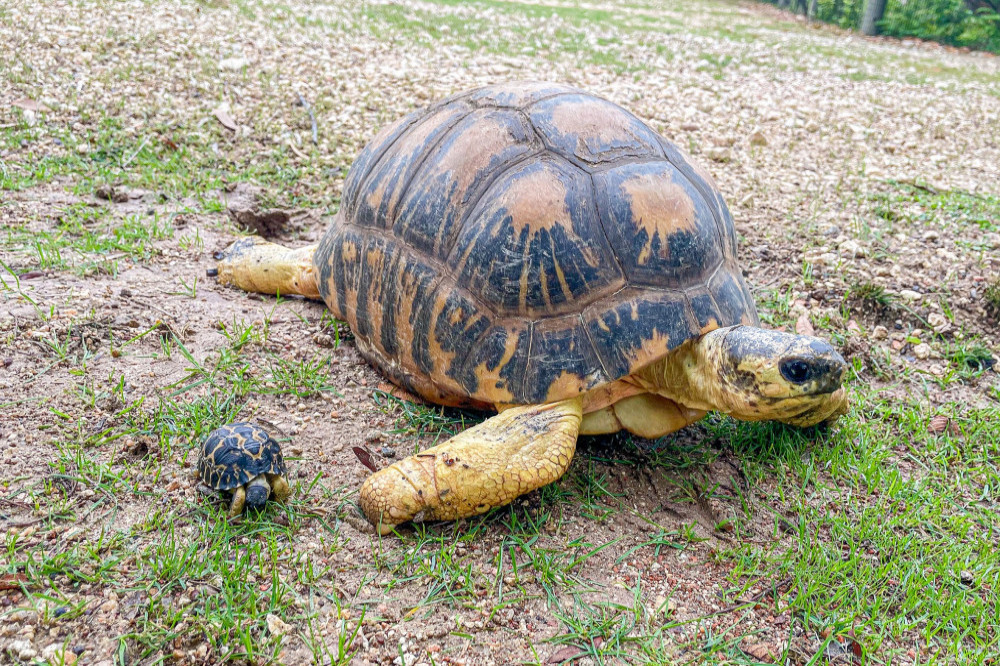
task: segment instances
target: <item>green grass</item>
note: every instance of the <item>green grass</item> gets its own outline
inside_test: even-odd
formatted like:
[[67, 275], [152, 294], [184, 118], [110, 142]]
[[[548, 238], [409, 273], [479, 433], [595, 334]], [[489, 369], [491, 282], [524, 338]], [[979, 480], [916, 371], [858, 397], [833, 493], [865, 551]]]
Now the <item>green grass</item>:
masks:
[[204, 132], [192, 126], [152, 127], [141, 133], [125, 128], [118, 117], [110, 115], [85, 119], [89, 125], [77, 135], [58, 125], [29, 127], [23, 123], [0, 131], [0, 147], [10, 150], [12, 157], [0, 162], [0, 191], [20, 191], [72, 176], [71, 192], [79, 196], [91, 196], [101, 185], [112, 184], [154, 193], [159, 201], [177, 201], [192, 197], [200, 202], [199, 212], [222, 212], [220, 192], [237, 182], [264, 182], [270, 185], [261, 205], [310, 208], [335, 207], [337, 199], [318, 184], [329, 175], [313, 154], [304, 160], [284, 148], [275, 148], [269, 152], [269, 160], [260, 160], [240, 150], [238, 145], [227, 145], [225, 130], [212, 124]]
[[[823, 646], [854, 631], [869, 663], [984, 664], [1000, 651], [997, 542], [1000, 397], [991, 351], [980, 338], [947, 339], [928, 333], [947, 373], [936, 379], [903, 367], [895, 357], [854, 361], [854, 409], [831, 433], [713, 417], [653, 444], [627, 436], [581, 439], [574, 462], [564, 478], [509, 505], [458, 523], [405, 526], [392, 537], [347, 536], [340, 526], [356, 490], [296, 475], [294, 500], [227, 522], [223, 497], [178, 500], [176, 481], [186, 487], [202, 439], [221, 423], [257, 417], [261, 402], [291, 411], [342, 389], [330, 379], [331, 362], [351, 333], [329, 317], [296, 323], [328, 333], [334, 349], [290, 350], [272, 336], [272, 311], [259, 319], [231, 318], [213, 323], [219, 339], [197, 351], [165, 323], [134, 330], [92, 316], [60, 320], [56, 305], [32, 301], [25, 283], [4, 276], [2, 302], [35, 304], [39, 333], [29, 343], [43, 370], [21, 380], [24, 389], [49, 372], [64, 379], [62, 393], [2, 399], [0, 409], [32, 402], [47, 452], [38, 478], [3, 478], [2, 511], [14, 506], [30, 523], [5, 532], [0, 573], [25, 576], [23, 601], [51, 630], [102, 616], [93, 589], [112, 591], [130, 624], [116, 639], [116, 664], [169, 662], [178, 650], [187, 661], [270, 663], [281, 659], [282, 640], [267, 626], [269, 613], [293, 624], [312, 658], [321, 663], [351, 663], [362, 619], [377, 619], [379, 599], [406, 600], [398, 628], [435, 616], [448, 618], [448, 637], [481, 645], [515, 633], [526, 608], [543, 608], [558, 624], [529, 659], [546, 664], [554, 651], [603, 663], [760, 663], [746, 645], [778, 615], [789, 619], [778, 631], [779, 661], [823, 663], [822, 650], [803, 656], [801, 645]], [[248, 180], [266, 187], [264, 205], [337, 207], [331, 182], [343, 173], [315, 150], [299, 156], [280, 143], [239, 143], [214, 123], [190, 118], [126, 127], [123, 107], [82, 110], [78, 128], [45, 122], [32, 126], [15, 110], [0, 133], [0, 207], [8, 212], [28, 189], [62, 188], [82, 200], [36, 218], [15, 217], [0, 236], [11, 272], [46, 270], [115, 275], [122, 260], [157, 265], [161, 247], [203, 253], [202, 226], [177, 225], [177, 215], [195, 214], [223, 226], [225, 189]], [[409, 47], [459, 46], [476, 55], [527, 56], [594, 67], [618, 76], [646, 71], [645, 53], [672, 60], [689, 4], [636, 3], [631, 12], [525, 2], [436, 0], [409, 6], [362, 3], [343, 25], [295, 14], [280, 4], [239, 0], [231, 10], [247, 20], [270, 21], [304, 31], [351, 30]], [[1000, 199], [889, 180], [863, 201], [890, 231], [958, 231], [965, 247], [985, 251], [981, 235], [998, 231]], [[748, 57], [746, 45], [771, 46], [807, 29], [789, 22], [743, 23], [726, 3], [698, 4], [704, 24], [691, 30], [721, 46], [685, 64], [719, 80], [739, 76], [742, 67], [784, 69], [764, 51]], [[802, 40], [808, 56], [822, 55], [852, 78], [998, 88], [978, 72], [939, 67], [923, 56], [895, 56]], [[395, 419], [392, 445], [409, 452], [439, 442], [482, 420], [484, 414], [417, 405], [376, 390], [371, 405]], [[653, 563], [677, 572], [714, 567], [721, 614], [679, 619], [671, 608], [685, 593], [656, 575]], [[768, 326], [789, 326], [796, 291], [823, 280], [819, 267], [804, 261], [788, 283], [755, 294]], [[98, 374], [92, 367], [101, 352], [127, 362], [170, 362], [182, 368], [166, 387], [144, 392], [124, 369]], [[850, 284], [844, 300], [887, 310], [929, 330], [880, 284], [864, 278]], [[146, 189], [158, 213], [118, 214], [113, 204], [89, 205], [98, 186]], [[727, 501], [736, 513], [711, 523], [657, 521], [666, 508], [693, 508], [714, 500]], [[984, 388], [980, 406], [912, 401], [958, 384]], [[280, 73], [243, 71], [232, 79], [280, 92]], [[11, 84], [29, 84], [36, 74], [20, 60], [0, 60]], [[205, 286], [193, 277], [163, 287], [183, 299], [201, 297]], [[709, 467], [734, 464], [732, 489], [708, 481]], [[992, 280], [981, 295], [993, 316], [1000, 312], [1000, 282]], [[108, 72], [102, 86], [143, 75], [130, 65]], [[655, 506], [634, 506], [644, 491], [624, 478], [656, 487]], [[312, 101], [321, 124], [338, 110], [323, 99]], [[222, 77], [213, 60], [194, 64], [197, 75]], [[203, 12], [230, 12], [230, 3], [201, 0]], [[23, 341], [20, 328], [0, 332], [4, 346]], [[355, 597], [338, 585], [344, 574], [355, 575]], [[928, 431], [934, 416], [952, 420], [940, 434]], [[129, 48], [148, 49], [150, 44], [120, 35]], [[879, 392], [862, 388], [871, 375], [879, 379]], [[469, 626], [476, 612], [495, 624]], [[878, 242], [884, 229], [860, 229]]]
[[1000, 230], [1000, 198], [989, 195], [980, 195], [958, 190], [941, 190], [922, 184], [887, 180], [885, 191], [873, 193], [870, 198], [874, 203], [876, 215], [891, 223], [901, 223], [906, 228], [920, 227], [941, 230], [944, 234], [953, 227], [962, 228], [973, 227], [983, 232], [995, 232]]
[[905, 637], [917, 635], [924, 656], [947, 661], [949, 655], [964, 654], [965, 663], [986, 663], [1000, 641], [1000, 594], [993, 582], [1000, 571], [1000, 559], [994, 547], [1000, 520], [997, 505], [989, 499], [1000, 481], [997, 453], [1000, 448], [1000, 433], [992, 426], [1000, 415], [1000, 409], [966, 410], [951, 406], [959, 435], [928, 433], [929, 414], [918, 405], [883, 401], [870, 394], [827, 442], [805, 448], [807, 436], [776, 425], [737, 426], [727, 423], [730, 446], [743, 457], [758, 461], [749, 477], [760, 478], [767, 474], [778, 481], [768, 495], [783, 502], [785, 514], [795, 515], [795, 531], [764, 549], [749, 545], [736, 546], [721, 555], [721, 560], [733, 563], [734, 590], [791, 576], [790, 589], [776, 605], [793, 611], [804, 631], [833, 626], [838, 633], [854, 627], [867, 652], [884, 660], [905, 654], [896, 641], [913, 646]]
[[1000, 275], [991, 279], [984, 290], [983, 299], [989, 308], [996, 314], [1000, 314]]

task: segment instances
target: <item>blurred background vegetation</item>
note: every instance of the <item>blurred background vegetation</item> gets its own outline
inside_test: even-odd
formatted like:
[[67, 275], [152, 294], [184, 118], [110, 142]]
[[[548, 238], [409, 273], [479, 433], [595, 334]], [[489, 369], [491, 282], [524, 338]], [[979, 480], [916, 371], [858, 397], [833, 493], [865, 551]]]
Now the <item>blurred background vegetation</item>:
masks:
[[1000, 0], [767, 0], [779, 7], [803, 13], [812, 18], [850, 29], [858, 29], [867, 34], [878, 34], [901, 38], [909, 37], [930, 40], [950, 45], [1000, 53]]

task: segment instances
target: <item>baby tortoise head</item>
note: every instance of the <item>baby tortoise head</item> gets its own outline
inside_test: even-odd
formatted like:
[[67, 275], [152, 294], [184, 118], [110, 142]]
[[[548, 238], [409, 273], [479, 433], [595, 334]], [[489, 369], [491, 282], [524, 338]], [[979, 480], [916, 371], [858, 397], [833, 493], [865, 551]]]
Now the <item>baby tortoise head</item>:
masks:
[[263, 509], [270, 494], [270, 489], [269, 485], [262, 483], [251, 483], [246, 486], [246, 492], [245, 507], [253, 509]]
[[738, 326], [714, 331], [705, 336], [703, 348], [710, 366], [718, 372], [719, 408], [737, 418], [748, 420], [776, 420], [802, 427], [833, 421], [847, 411], [847, 398], [842, 383], [847, 367], [845, 360], [829, 343], [818, 338], [746, 326]]

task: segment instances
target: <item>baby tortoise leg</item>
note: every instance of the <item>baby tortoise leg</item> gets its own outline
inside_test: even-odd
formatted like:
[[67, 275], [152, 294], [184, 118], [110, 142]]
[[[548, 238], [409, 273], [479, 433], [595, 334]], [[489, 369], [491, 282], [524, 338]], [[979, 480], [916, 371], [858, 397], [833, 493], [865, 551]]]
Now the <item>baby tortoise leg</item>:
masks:
[[313, 265], [313, 255], [316, 248], [315, 244], [296, 249], [289, 249], [257, 237], [248, 237], [239, 240], [214, 256], [219, 261], [215, 269], [209, 271], [210, 276], [215, 275], [220, 284], [235, 286], [246, 291], [268, 294], [295, 294], [319, 300], [316, 271]]
[[360, 506], [367, 519], [383, 534], [390, 533], [396, 525], [409, 521], [452, 520], [481, 514], [492, 508], [507, 504], [519, 496], [555, 481], [567, 470], [574, 454], [582, 416], [582, 400], [577, 398], [556, 403], [510, 408], [438, 445], [387, 467], [368, 478], [360, 490]]
[[244, 486], [240, 486], [233, 490], [232, 494], [232, 498], [228, 515], [231, 518], [238, 516], [242, 513], [246, 502], [246, 490]]
[[267, 479], [270, 484], [272, 492], [276, 501], [283, 502], [292, 495], [292, 490], [286, 479], [282, 476], [274, 474], [268, 474]]

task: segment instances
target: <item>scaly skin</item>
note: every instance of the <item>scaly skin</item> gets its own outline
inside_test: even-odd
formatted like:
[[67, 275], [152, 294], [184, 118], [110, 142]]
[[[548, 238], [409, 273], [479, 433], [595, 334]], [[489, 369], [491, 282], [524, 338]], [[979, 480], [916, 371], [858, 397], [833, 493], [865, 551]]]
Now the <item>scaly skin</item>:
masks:
[[573, 457], [582, 415], [582, 400], [577, 398], [556, 403], [511, 408], [457, 435], [446, 442], [398, 462], [374, 474], [365, 481], [360, 492], [360, 506], [367, 519], [383, 534], [389, 533], [398, 524], [412, 520], [451, 520], [481, 514], [494, 507], [505, 505], [517, 497], [556, 480], [566, 471]]
[[244, 486], [239, 486], [233, 490], [228, 516], [232, 518], [240, 515], [244, 509], [246, 497], [246, 491]]
[[292, 490], [286, 479], [281, 475], [268, 474], [267, 478], [270, 484], [272, 494], [275, 500], [283, 503], [292, 494]]
[[254, 236], [242, 239], [234, 243], [216, 257], [218, 261], [215, 274], [220, 284], [235, 286], [246, 291], [266, 294], [299, 295], [314, 299], [320, 299], [313, 262], [313, 255], [317, 246], [311, 245], [296, 249], [289, 249]]
[[[717, 329], [685, 343], [676, 349], [660, 364], [653, 364], [636, 374], [636, 380], [653, 392], [668, 398], [691, 409], [724, 412], [738, 419], [755, 421], [775, 420], [801, 427], [833, 422], [848, 411], [848, 399], [841, 383], [846, 367], [844, 359], [829, 343], [817, 338], [746, 326], [736, 326]], [[780, 362], [790, 360], [799, 360], [810, 374], [802, 381], [792, 382], [781, 373]]]

